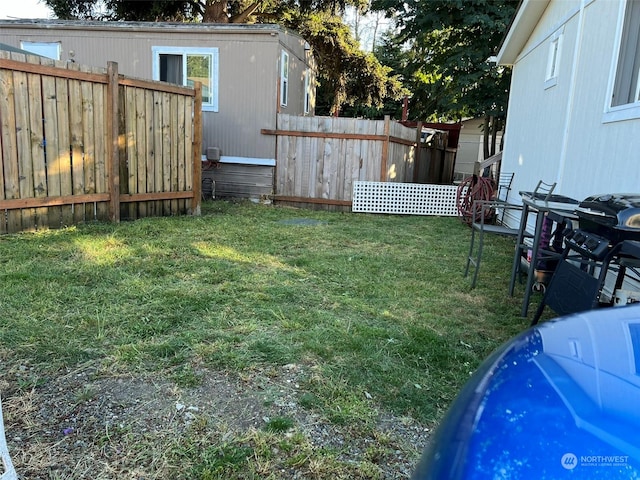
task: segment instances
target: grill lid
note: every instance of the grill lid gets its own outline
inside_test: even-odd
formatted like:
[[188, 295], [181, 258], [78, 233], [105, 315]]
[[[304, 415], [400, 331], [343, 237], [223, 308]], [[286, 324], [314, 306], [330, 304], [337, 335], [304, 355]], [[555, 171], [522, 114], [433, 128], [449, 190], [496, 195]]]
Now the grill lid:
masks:
[[602, 225], [623, 230], [640, 230], [640, 194], [603, 194], [586, 197], [576, 208], [576, 214], [581, 218]]

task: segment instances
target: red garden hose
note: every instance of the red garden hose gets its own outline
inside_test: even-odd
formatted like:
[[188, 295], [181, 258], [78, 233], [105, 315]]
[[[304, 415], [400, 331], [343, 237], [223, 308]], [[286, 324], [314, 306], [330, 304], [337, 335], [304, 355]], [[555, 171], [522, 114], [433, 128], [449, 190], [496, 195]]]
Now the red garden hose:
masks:
[[[458, 187], [456, 197], [458, 213], [462, 220], [467, 224], [471, 224], [473, 219], [473, 202], [477, 200], [489, 200], [493, 199], [495, 192], [494, 183], [490, 178], [474, 175], [464, 179]], [[491, 218], [492, 212], [490, 208], [485, 214], [485, 218]]]

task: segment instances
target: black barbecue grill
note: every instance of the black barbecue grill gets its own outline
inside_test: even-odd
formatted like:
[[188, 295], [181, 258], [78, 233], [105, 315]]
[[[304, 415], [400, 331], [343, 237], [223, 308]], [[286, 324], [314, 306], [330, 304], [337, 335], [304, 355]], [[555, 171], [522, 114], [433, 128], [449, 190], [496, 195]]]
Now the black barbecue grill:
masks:
[[[597, 307], [600, 303], [605, 279], [610, 267], [617, 271], [617, 275], [614, 290], [621, 287], [628, 267], [636, 271], [640, 265], [640, 194], [604, 194], [587, 197], [576, 207], [575, 213], [578, 218], [578, 228], [565, 232], [565, 247], [549, 285], [534, 317], [533, 324], [538, 322], [545, 305], [549, 305], [556, 313], [563, 315]], [[608, 305], [614, 304], [612, 300]]]
[[579, 218], [579, 229], [586, 232], [595, 233], [610, 240], [611, 244], [614, 245], [624, 240], [640, 240], [640, 194], [607, 194], [587, 197], [576, 209], [576, 214]]

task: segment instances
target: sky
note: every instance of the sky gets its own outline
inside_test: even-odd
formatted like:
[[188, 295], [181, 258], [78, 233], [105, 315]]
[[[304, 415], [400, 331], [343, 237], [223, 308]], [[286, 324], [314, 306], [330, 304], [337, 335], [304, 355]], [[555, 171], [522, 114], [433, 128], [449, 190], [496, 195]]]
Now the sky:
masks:
[[39, 0], [0, 0], [0, 19], [33, 18], [48, 18], [51, 16], [51, 12], [45, 4]]

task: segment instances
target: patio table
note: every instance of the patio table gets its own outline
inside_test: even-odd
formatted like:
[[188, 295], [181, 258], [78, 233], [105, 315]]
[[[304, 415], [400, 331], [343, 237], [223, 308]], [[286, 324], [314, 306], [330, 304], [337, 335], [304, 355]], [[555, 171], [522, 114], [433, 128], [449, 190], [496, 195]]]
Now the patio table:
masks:
[[[526, 283], [521, 313], [521, 317], [526, 317], [534, 284], [536, 265], [538, 261], [557, 258], [561, 257], [561, 252], [554, 252], [546, 248], [540, 249], [540, 243], [545, 218], [552, 220], [554, 224], [559, 225], [571, 223], [578, 218], [574, 213], [575, 207], [579, 204], [578, 200], [562, 195], [555, 194], [549, 195], [538, 195], [528, 191], [520, 191], [523, 205], [512, 268], [509, 291], [509, 295], [513, 297], [516, 279], [521, 271], [521, 258], [523, 254], [531, 250], [530, 263], [527, 274]], [[532, 238], [532, 245], [530, 246], [524, 242], [528, 225], [529, 215], [536, 215], [534, 234], [528, 236]]]

